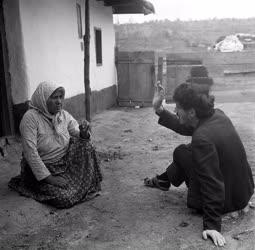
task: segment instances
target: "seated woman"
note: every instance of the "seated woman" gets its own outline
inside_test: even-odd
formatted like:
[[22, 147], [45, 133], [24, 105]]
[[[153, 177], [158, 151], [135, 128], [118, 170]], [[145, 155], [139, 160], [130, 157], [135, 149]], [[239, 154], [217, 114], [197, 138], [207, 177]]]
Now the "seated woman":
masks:
[[22, 139], [23, 153], [23, 158], [21, 161], [21, 174], [13, 179], [9, 183], [9, 187], [17, 191], [22, 195], [32, 198], [40, 202], [46, 203], [59, 208], [67, 208], [72, 206], [77, 203], [84, 201], [93, 197], [101, 190], [100, 182], [102, 181], [102, 177], [98, 163], [95, 150], [90, 141], [89, 123], [85, 121], [79, 126], [78, 122], [66, 111], [62, 109], [62, 104], [64, 99], [65, 91], [63, 87], [57, 87], [50, 83], [46, 82], [41, 82], [31, 97], [30, 109], [24, 115], [20, 124], [20, 130]]

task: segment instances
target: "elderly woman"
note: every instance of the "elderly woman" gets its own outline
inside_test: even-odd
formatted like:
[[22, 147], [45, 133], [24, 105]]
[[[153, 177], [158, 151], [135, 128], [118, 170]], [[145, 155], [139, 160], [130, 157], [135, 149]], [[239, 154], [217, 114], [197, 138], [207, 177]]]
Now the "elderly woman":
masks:
[[93, 197], [101, 190], [100, 183], [102, 178], [95, 151], [90, 141], [90, 131], [88, 122], [84, 122], [79, 126], [78, 122], [66, 111], [62, 109], [65, 92], [64, 87], [57, 87], [50, 83], [46, 82], [42, 82], [38, 86], [32, 96], [29, 110], [24, 115], [20, 124], [20, 131], [22, 140], [23, 152], [23, 158], [21, 161], [21, 174], [10, 181], [8, 186], [23, 195], [34, 199], [40, 202], [46, 203], [59, 208], [67, 208]]
[[179, 134], [192, 137], [190, 144], [178, 146], [173, 153], [173, 162], [170, 164], [165, 172], [152, 178], [146, 178], [144, 182], [146, 186], [157, 188], [166, 192], [171, 185], [179, 187], [184, 181], [188, 188], [187, 206], [203, 213], [203, 239], [210, 237], [216, 246], [224, 246], [225, 240], [221, 233], [221, 219], [223, 214], [226, 213], [244, 209], [247, 205], [254, 191], [254, 183], [250, 166], [247, 160], [245, 150], [240, 138], [231, 121], [220, 109], [214, 109], [214, 98], [209, 93], [209, 87], [196, 84], [184, 83], [175, 88], [173, 99], [176, 104], [175, 114], [168, 111], [161, 105], [164, 98], [164, 92], [162, 86], [157, 86], [153, 102], [154, 109], [159, 117], [159, 124], [174, 131]]

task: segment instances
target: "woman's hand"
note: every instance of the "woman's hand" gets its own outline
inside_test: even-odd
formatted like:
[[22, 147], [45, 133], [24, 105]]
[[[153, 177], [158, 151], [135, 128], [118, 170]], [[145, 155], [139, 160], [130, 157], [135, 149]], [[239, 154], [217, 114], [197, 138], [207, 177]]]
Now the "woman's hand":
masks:
[[51, 175], [47, 177], [43, 180], [47, 183], [55, 186], [62, 187], [66, 187], [68, 183], [68, 181], [64, 178], [60, 176], [53, 176]]
[[207, 240], [208, 236], [212, 239], [213, 243], [217, 246], [223, 247], [226, 243], [225, 239], [222, 234], [215, 230], [204, 230], [202, 234], [203, 235], [203, 239]]
[[158, 111], [162, 106], [163, 101], [165, 97], [165, 93], [163, 92], [165, 92], [163, 87], [160, 83], [159, 80], [155, 86], [155, 90], [153, 99], [152, 104], [155, 111]]
[[90, 124], [87, 120], [83, 120], [79, 126], [80, 132], [80, 137], [84, 139], [89, 139], [90, 137], [90, 132], [89, 134], [90, 128]]

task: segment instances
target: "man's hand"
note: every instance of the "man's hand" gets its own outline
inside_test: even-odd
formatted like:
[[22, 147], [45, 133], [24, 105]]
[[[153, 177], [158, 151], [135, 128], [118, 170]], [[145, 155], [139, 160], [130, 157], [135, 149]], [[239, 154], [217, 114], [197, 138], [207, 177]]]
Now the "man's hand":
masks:
[[155, 86], [155, 90], [153, 99], [152, 104], [155, 111], [158, 111], [162, 105], [162, 103], [165, 97], [164, 90], [163, 86], [161, 85], [159, 81], [158, 81], [156, 85]]
[[51, 175], [47, 177], [43, 180], [47, 183], [55, 186], [62, 187], [66, 187], [68, 183], [68, 181], [64, 178], [60, 176], [53, 176]]
[[215, 230], [204, 230], [202, 234], [203, 235], [203, 239], [207, 240], [208, 236], [212, 239], [213, 243], [217, 246], [221, 246], [220, 247], [225, 245], [226, 243], [225, 239], [222, 234]]

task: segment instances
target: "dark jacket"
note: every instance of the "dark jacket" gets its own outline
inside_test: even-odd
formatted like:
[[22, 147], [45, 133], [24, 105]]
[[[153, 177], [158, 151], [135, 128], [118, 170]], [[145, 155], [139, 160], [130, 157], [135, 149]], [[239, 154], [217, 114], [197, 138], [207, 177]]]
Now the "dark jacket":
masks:
[[160, 124], [180, 134], [192, 136], [191, 146], [192, 154], [192, 158], [195, 164], [195, 170], [200, 186], [202, 198], [203, 220], [204, 230], [209, 229], [221, 230], [221, 214], [242, 209], [247, 205], [254, 191], [254, 181], [252, 175], [251, 169], [248, 163], [245, 150], [240, 138], [231, 121], [221, 110], [215, 109], [214, 114], [208, 118], [200, 120], [199, 124], [195, 130], [180, 124], [177, 116], [165, 110], [160, 114], [159, 123]]

